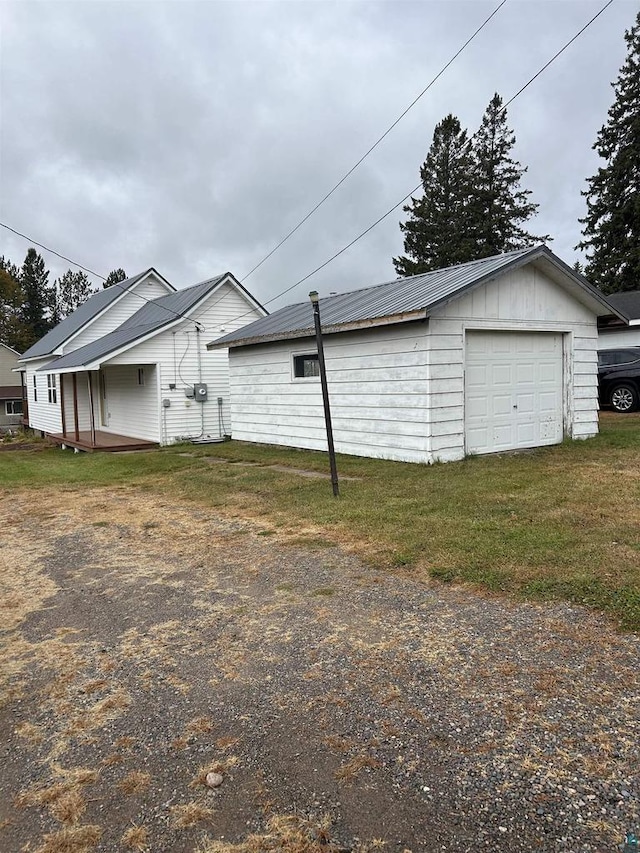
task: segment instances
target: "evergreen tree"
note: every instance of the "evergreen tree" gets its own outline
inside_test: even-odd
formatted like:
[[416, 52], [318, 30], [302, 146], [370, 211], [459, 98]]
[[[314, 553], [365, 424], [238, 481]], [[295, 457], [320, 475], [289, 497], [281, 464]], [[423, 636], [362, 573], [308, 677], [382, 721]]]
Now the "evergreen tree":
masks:
[[17, 267], [8, 259], [3, 256], [0, 260], [0, 342], [4, 343], [19, 352], [23, 352], [30, 344], [32, 336], [20, 317], [23, 303], [23, 295], [20, 280], [20, 273]]
[[544, 237], [534, 237], [520, 227], [537, 212], [538, 205], [527, 200], [532, 191], [520, 189], [520, 181], [527, 169], [509, 156], [515, 141], [515, 134], [507, 127], [506, 112], [502, 107], [502, 99], [499, 94], [495, 93], [486, 110], [480, 127], [473, 140], [474, 182], [469, 229], [473, 231], [474, 241], [473, 256], [467, 259], [480, 258], [534, 245], [549, 239], [548, 235]]
[[605, 293], [633, 290], [640, 288], [640, 13], [638, 13], [634, 26], [624, 34], [628, 49], [627, 57], [614, 84], [615, 100], [608, 112], [608, 120], [599, 132], [593, 147], [606, 164], [594, 176], [588, 179], [588, 189], [581, 194], [586, 197], [587, 215], [582, 219], [584, 240], [577, 247], [587, 251], [585, 275]]
[[70, 268], [56, 283], [57, 298], [55, 301], [56, 306], [61, 318], [66, 317], [74, 311], [90, 297], [94, 291], [86, 274], [80, 270], [74, 273]]
[[107, 288], [115, 284], [125, 280], [127, 277], [125, 271], [121, 268], [119, 268], [110, 272], [106, 280], [103, 284], [103, 288]]
[[45, 266], [43, 258], [38, 254], [34, 248], [29, 248], [20, 273], [20, 281], [23, 293], [23, 303], [21, 309], [21, 320], [28, 329], [29, 345], [40, 339], [51, 327], [47, 314], [50, 304], [50, 289], [47, 284], [49, 273]]
[[399, 223], [404, 235], [404, 247], [406, 255], [392, 259], [397, 273], [402, 276], [417, 274], [463, 262], [473, 257], [472, 238], [468, 225], [473, 162], [470, 143], [457, 118], [450, 114], [436, 126], [431, 147], [420, 172], [424, 193], [420, 199], [411, 198], [411, 203], [402, 208], [410, 215], [405, 223]]

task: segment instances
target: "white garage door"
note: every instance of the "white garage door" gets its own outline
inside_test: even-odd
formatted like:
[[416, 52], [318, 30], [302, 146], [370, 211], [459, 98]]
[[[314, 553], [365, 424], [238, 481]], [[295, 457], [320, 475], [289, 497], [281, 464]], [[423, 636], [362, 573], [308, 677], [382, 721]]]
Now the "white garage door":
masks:
[[465, 435], [467, 452], [480, 454], [559, 443], [563, 437], [563, 363], [561, 334], [526, 332], [468, 331], [466, 335], [465, 378]]

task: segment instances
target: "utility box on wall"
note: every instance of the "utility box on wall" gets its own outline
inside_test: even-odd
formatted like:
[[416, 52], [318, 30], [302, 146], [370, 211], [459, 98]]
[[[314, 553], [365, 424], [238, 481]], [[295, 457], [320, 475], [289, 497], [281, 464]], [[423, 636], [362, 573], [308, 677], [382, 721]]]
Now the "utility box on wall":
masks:
[[194, 386], [194, 396], [197, 401], [203, 402], [207, 401], [208, 397], [207, 384], [205, 383], [196, 383]]

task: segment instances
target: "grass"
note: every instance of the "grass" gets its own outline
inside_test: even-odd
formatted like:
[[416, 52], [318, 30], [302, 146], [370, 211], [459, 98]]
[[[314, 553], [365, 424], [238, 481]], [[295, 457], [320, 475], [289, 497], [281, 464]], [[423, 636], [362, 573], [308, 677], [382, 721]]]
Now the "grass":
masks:
[[[466, 582], [492, 591], [537, 600], [566, 600], [606, 611], [625, 629], [640, 629], [640, 528], [638, 524], [640, 488], [640, 415], [603, 414], [598, 438], [523, 453], [469, 458], [461, 462], [424, 466], [342, 456], [338, 458], [338, 473], [360, 479], [341, 482], [341, 498], [333, 499], [329, 482], [267, 467], [272, 465], [326, 472], [326, 454], [231, 442], [194, 449], [191, 457], [178, 456], [183, 448], [167, 448], [156, 453], [118, 455], [106, 454], [73, 454], [52, 449], [30, 454], [18, 452], [0, 455], [0, 486], [45, 489], [56, 485], [80, 493], [84, 486], [137, 487], [165, 499], [170, 494], [229, 514], [258, 520], [271, 537], [300, 544], [338, 543], [348, 547], [376, 567], [446, 582]], [[238, 465], [202, 465], [201, 456], [224, 458]]]

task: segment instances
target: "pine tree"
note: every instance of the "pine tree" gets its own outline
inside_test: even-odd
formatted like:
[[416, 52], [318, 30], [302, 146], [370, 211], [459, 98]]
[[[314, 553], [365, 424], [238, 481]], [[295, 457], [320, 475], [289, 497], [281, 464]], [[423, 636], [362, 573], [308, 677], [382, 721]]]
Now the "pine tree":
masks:
[[23, 293], [23, 304], [21, 310], [21, 319], [27, 328], [29, 335], [29, 345], [40, 339], [52, 327], [47, 318], [47, 313], [50, 303], [50, 289], [47, 284], [49, 273], [45, 266], [43, 258], [38, 254], [34, 248], [29, 248], [20, 273], [20, 281]]
[[521, 179], [527, 170], [510, 156], [515, 140], [515, 134], [507, 127], [506, 112], [502, 107], [502, 98], [495, 92], [484, 114], [481, 125], [473, 140], [474, 182], [469, 228], [473, 231], [474, 243], [473, 258], [481, 258], [534, 245], [549, 239], [548, 235], [544, 237], [534, 237], [520, 226], [537, 213], [538, 205], [527, 200], [532, 191], [519, 188]]
[[56, 282], [57, 298], [56, 302], [61, 318], [66, 317], [74, 311], [89, 298], [94, 291], [86, 274], [82, 271], [75, 272], [70, 269]]
[[471, 145], [457, 118], [450, 114], [436, 126], [431, 147], [420, 172], [424, 193], [420, 199], [412, 198], [411, 203], [402, 208], [410, 215], [405, 223], [399, 223], [404, 235], [404, 247], [406, 255], [393, 259], [396, 272], [402, 276], [408, 276], [464, 262], [473, 256], [472, 239], [468, 226], [469, 209], [471, 193], [472, 165]]
[[640, 289], [640, 13], [638, 13], [634, 26], [624, 34], [628, 49], [627, 57], [614, 84], [615, 100], [608, 112], [608, 120], [599, 132], [593, 148], [606, 163], [588, 182], [589, 188], [581, 194], [586, 197], [587, 215], [582, 219], [584, 240], [576, 247], [587, 251], [585, 275], [605, 293]]
[[113, 285], [125, 280], [127, 277], [125, 272], [121, 267], [110, 272], [107, 278], [103, 284], [103, 288], [107, 288]]
[[2, 256], [0, 260], [0, 342], [4, 343], [19, 352], [26, 350], [32, 339], [30, 332], [21, 319], [21, 313], [23, 302], [23, 294], [20, 282], [20, 273], [16, 265]]

